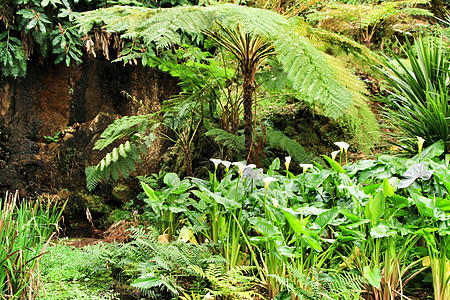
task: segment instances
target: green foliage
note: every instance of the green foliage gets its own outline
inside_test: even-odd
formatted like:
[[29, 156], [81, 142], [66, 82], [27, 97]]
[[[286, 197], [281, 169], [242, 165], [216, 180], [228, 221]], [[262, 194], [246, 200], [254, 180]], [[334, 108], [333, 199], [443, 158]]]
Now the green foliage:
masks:
[[428, 146], [440, 140], [444, 141], [446, 148], [446, 153], [450, 153], [450, 114], [448, 92], [449, 60], [450, 54], [444, 41], [437, 36], [428, 40], [421, 38], [417, 39], [414, 45], [407, 43], [405, 50], [410, 67], [401, 60], [399, 56], [392, 53], [393, 59], [385, 61], [385, 68], [381, 70], [384, 77], [394, 90], [391, 97], [384, 99], [389, 105], [384, 115], [389, 122], [389, 126], [395, 130], [391, 135], [398, 139], [397, 144], [410, 152], [415, 152], [417, 148], [417, 136], [425, 139], [425, 146]]
[[81, 250], [65, 244], [72, 241], [68, 241], [60, 240], [56, 246], [48, 247], [48, 254], [44, 256], [40, 262], [41, 278], [42, 284], [39, 299], [59, 300], [70, 299], [96, 299], [101, 300], [118, 299], [116, 294], [109, 290], [112, 282], [111, 271], [107, 267], [104, 248], [100, 245], [86, 246]]
[[10, 31], [6, 31], [0, 34], [0, 63], [2, 67], [2, 76], [11, 76], [15, 77], [24, 76], [26, 73], [26, 63], [27, 57], [24, 50], [21, 40], [9, 35]]
[[52, 1], [10, 0], [12, 1], [4, 1], [0, 7], [0, 13], [3, 23], [0, 27], [0, 64], [2, 67], [2, 76], [12, 76], [17, 77], [26, 75], [26, 62], [33, 52], [37, 52], [45, 59], [49, 58], [52, 54], [55, 55], [55, 64], [63, 61], [68, 65], [81, 62], [82, 51], [84, 44], [81, 40], [81, 36], [77, 31], [73, 29], [72, 21], [78, 16], [77, 10], [83, 7], [79, 1], [58, 0]]
[[150, 121], [151, 115], [138, 115], [140, 116], [123, 117], [111, 123], [101, 135], [99, 139], [93, 147], [97, 150], [102, 150], [125, 137], [131, 136], [130, 140], [125, 141], [118, 146], [114, 148], [94, 167], [90, 167], [86, 168], [86, 185], [89, 190], [93, 190], [97, 185], [99, 180], [111, 178], [116, 181], [119, 179], [120, 174], [126, 179], [136, 168], [136, 162], [141, 161], [141, 155], [145, 155], [154, 137], [152, 133], [148, 134], [146, 131], [151, 127], [154, 131], [158, 124]]
[[[434, 16], [429, 10], [417, 7], [418, 4], [428, 4], [430, 0], [404, 0], [400, 1], [382, 1], [376, 4], [372, 3], [363, 5], [359, 3], [353, 4], [345, 4], [333, 2], [327, 5], [320, 11], [314, 12], [308, 16], [309, 20], [313, 22], [319, 21], [320, 22], [325, 21], [338, 28], [329, 28], [340, 33], [346, 31], [346, 34], [353, 34], [360, 43], [370, 47], [373, 45], [375, 36], [383, 32], [382, 38], [387, 40], [392, 37], [395, 25], [401, 24], [401, 21], [411, 16], [425, 16], [429, 17]], [[418, 29], [414, 25], [407, 25], [405, 30], [411, 30]], [[382, 41], [380, 47], [383, 47], [385, 41]]]
[[245, 148], [244, 145], [244, 137], [240, 135], [237, 135], [227, 132], [224, 130], [217, 128], [209, 130], [205, 134], [208, 136], [214, 137], [214, 139], [217, 143], [221, 144], [229, 149], [235, 153], [244, 153]]
[[[307, 154], [303, 147], [296, 141], [288, 137], [282, 132], [272, 127], [261, 126], [256, 129], [255, 140], [264, 140], [263, 145], [266, 150], [266, 154], [270, 160], [269, 152], [275, 150], [280, 150], [289, 154], [297, 162], [308, 162], [312, 160], [311, 155]], [[240, 135], [235, 135], [227, 132], [221, 129], [216, 128], [210, 130], [205, 133], [208, 136], [214, 137], [214, 140], [218, 143], [226, 147], [234, 153], [244, 153], [244, 137]], [[242, 159], [242, 157], [238, 155], [235, 159]]]
[[256, 292], [261, 283], [255, 276], [247, 275], [253, 273], [254, 268], [246, 266], [238, 266], [226, 272], [223, 264], [210, 264], [205, 269], [197, 266], [189, 266], [195, 273], [197, 275], [208, 280], [211, 284], [211, 287], [207, 289], [213, 296], [228, 299], [255, 299], [255, 297], [263, 297]]
[[[278, 275], [272, 275], [276, 280], [285, 287], [287, 291], [296, 297], [303, 299], [313, 300], [318, 299], [330, 299], [355, 300], [360, 299], [360, 296], [366, 282], [364, 278], [359, 275], [348, 273], [318, 273], [316, 270], [311, 277], [306, 277], [302, 271], [292, 266], [288, 266], [289, 277], [281, 277]], [[286, 299], [281, 297], [275, 299]]]
[[224, 263], [224, 259], [219, 256], [213, 256], [207, 244], [198, 245], [187, 243], [181, 243], [161, 244], [155, 243], [153, 246], [154, 254], [148, 261], [141, 265], [141, 276], [134, 281], [131, 285], [140, 289], [149, 295], [154, 295], [166, 291], [175, 296], [179, 295], [181, 291], [188, 291], [195, 286], [193, 281], [197, 281], [197, 285], [202, 285], [196, 277], [192, 268], [204, 268], [209, 264], [218, 264], [220, 265]]
[[[240, 24], [241, 30], [245, 33], [261, 36], [272, 42], [277, 52], [277, 57], [292, 84], [294, 91], [301, 95], [301, 100], [312, 106], [319, 106], [324, 115], [334, 118], [339, 118], [345, 115], [350, 115], [353, 121], [361, 117], [353, 112], [360, 109], [365, 101], [354, 101], [360, 97], [360, 90], [352, 90], [353, 84], [345, 86], [339, 79], [345, 71], [341, 68], [337, 71], [329, 63], [328, 58], [314, 47], [312, 43], [303, 36], [302, 26], [295, 20], [289, 20], [278, 14], [264, 10], [226, 4], [212, 6], [200, 7], [187, 7], [157, 10], [128, 7], [114, 7], [87, 13], [77, 20], [82, 32], [88, 33], [97, 24], [103, 24], [107, 30], [120, 33], [123, 38], [141, 39], [144, 44], [150, 46], [154, 43], [159, 47], [166, 47], [174, 43], [180, 45], [183, 34], [192, 34], [217, 29], [219, 22], [224, 29], [235, 28], [236, 24]], [[364, 109], [366, 115], [371, 111]]]
[[0, 200], [1, 209], [0, 226], [0, 294], [4, 299], [34, 299], [39, 288], [38, 283], [38, 277], [34, 275], [39, 272], [39, 262], [46, 252], [48, 246], [56, 231], [59, 229], [58, 224], [61, 217], [64, 206], [56, 202], [52, 203], [50, 199], [41, 198], [35, 201], [23, 200], [19, 206], [18, 192], [14, 195], [6, 194], [6, 200]]

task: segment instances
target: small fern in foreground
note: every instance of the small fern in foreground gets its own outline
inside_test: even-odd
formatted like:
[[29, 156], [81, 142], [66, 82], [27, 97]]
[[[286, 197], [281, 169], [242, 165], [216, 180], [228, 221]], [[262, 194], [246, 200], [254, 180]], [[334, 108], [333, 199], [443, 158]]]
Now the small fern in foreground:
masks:
[[140, 265], [141, 272], [141, 276], [134, 281], [131, 285], [143, 291], [145, 295], [154, 297], [158, 294], [158, 299], [165, 297], [178, 296], [183, 292], [188, 291], [201, 292], [207, 286], [207, 282], [198, 277], [194, 269], [202, 269], [211, 263], [219, 265], [223, 265], [225, 261], [224, 257], [212, 255], [209, 246], [205, 244], [199, 245], [194, 244], [177, 242], [168, 244], [157, 243], [153, 245], [154, 255], [146, 262]]
[[225, 271], [224, 265], [210, 264], [206, 269], [199, 268], [198, 266], [190, 266], [191, 269], [199, 276], [208, 280], [211, 284], [211, 288], [208, 289], [211, 295], [226, 299], [256, 299], [254, 297], [263, 298], [256, 290], [261, 284], [256, 276], [248, 275], [246, 274], [251, 274], [255, 268], [247, 266], [238, 266], [228, 271]]
[[320, 273], [316, 270], [312, 270], [311, 275], [307, 276], [299, 269], [292, 266], [288, 265], [289, 277], [281, 277], [278, 275], [269, 275], [274, 278], [284, 287], [286, 291], [301, 299], [315, 300], [319, 299], [336, 300], [357, 300], [362, 298], [360, 296], [366, 282], [362, 276], [355, 274], [342, 272], [340, 273]]

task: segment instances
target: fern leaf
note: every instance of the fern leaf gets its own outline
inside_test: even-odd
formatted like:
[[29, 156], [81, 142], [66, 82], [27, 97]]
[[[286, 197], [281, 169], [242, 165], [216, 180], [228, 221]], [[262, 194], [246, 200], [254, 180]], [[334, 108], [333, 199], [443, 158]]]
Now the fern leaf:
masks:
[[[102, 150], [108, 146], [115, 141], [123, 137], [131, 135], [137, 132], [139, 127], [144, 131], [149, 122], [148, 120], [151, 115], [139, 115], [137, 116], [126, 116], [116, 120], [111, 124], [107, 128], [101, 135], [99, 139], [95, 144], [94, 149], [98, 150]], [[143, 127], [142, 127], [144, 123], [146, 125]]]
[[288, 153], [295, 161], [300, 162], [309, 162], [313, 159], [311, 157], [298, 142], [288, 137], [282, 132], [274, 128], [268, 127], [267, 130], [267, 138], [268, 146], [273, 149], [278, 148]]
[[207, 136], [212, 136], [216, 142], [222, 144], [226, 147], [237, 153], [244, 153], [245, 149], [244, 142], [245, 140], [243, 136], [234, 135], [234, 134], [226, 132], [225, 130], [219, 129], [213, 129], [208, 131], [204, 134]]

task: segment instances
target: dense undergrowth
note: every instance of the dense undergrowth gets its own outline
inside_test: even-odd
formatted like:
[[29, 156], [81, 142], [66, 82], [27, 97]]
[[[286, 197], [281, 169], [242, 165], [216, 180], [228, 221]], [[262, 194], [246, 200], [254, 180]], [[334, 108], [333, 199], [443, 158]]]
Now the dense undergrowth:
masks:
[[447, 269], [448, 219], [450, 196], [448, 161], [443, 160], [444, 144], [439, 142], [421, 150], [412, 158], [381, 155], [376, 159], [346, 164], [346, 143], [338, 143], [342, 150], [331, 157], [323, 156], [332, 168], [326, 169], [319, 165], [302, 165], [303, 173], [296, 175], [290, 172], [290, 157], [285, 158], [283, 168], [279, 159], [275, 159], [267, 171], [251, 166], [212, 159], [210, 179], [188, 178], [181, 180], [176, 174], [168, 173], [163, 177], [163, 186], [156, 191], [142, 180], [145, 206], [131, 208], [121, 213], [129, 217], [128, 241], [98, 244], [77, 249], [61, 243], [49, 249], [49, 255], [44, 256], [40, 263], [43, 299], [80, 299], [86, 295], [94, 299], [113, 299], [118, 296], [110, 290], [119, 281], [141, 290], [141, 297], [149, 299], [230, 299], [291, 299], [291, 295], [303, 299], [391, 299], [408, 294], [418, 281], [427, 281], [434, 286], [435, 299], [448, 299]]
[[[102, 179], [118, 179], [131, 175], [155, 138], [163, 138], [173, 143], [176, 154], [182, 154], [186, 175], [193, 175], [194, 140], [200, 135], [215, 147], [216, 156], [240, 162], [203, 158], [205, 178], [190, 176], [182, 178], [173, 172], [139, 177], [142, 193], [122, 211], [116, 211], [117, 221], [108, 232], [109, 241], [76, 249], [64, 240], [53, 240], [64, 206], [50, 201], [18, 201], [18, 196], [8, 196], [1, 202], [0, 235], [0, 291], [2, 299], [118, 299], [117, 287], [124, 285], [132, 289], [139, 299], [373, 299], [394, 300], [409, 295], [419, 284], [433, 287], [435, 300], [450, 300], [449, 239], [450, 202], [448, 81], [449, 75], [447, 41], [436, 36], [420, 38], [414, 44], [392, 45], [391, 59], [381, 59], [367, 49], [333, 33], [319, 30], [272, 12], [234, 5], [190, 7], [152, 10], [148, 1], [117, 1], [122, 4], [134, 4], [138, 7], [114, 7], [85, 14], [78, 22], [87, 33], [95, 23], [105, 22], [110, 30], [122, 35], [125, 30], [136, 39], [122, 47], [119, 61], [136, 62], [157, 67], [180, 79], [183, 94], [171, 101], [159, 118], [159, 113], [119, 118], [103, 133], [95, 146], [99, 151], [120, 143], [96, 165], [86, 170], [88, 189], [93, 190]], [[243, 106], [256, 104], [258, 98], [271, 93], [274, 98], [307, 104], [314, 112], [336, 117], [352, 114], [341, 122], [364, 135], [375, 118], [368, 108], [364, 89], [353, 75], [346, 71], [338, 60], [319, 51], [326, 39], [350, 48], [371, 61], [377, 60], [379, 73], [391, 84], [390, 96], [385, 97], [385, 114], [397, 143], [396, 156], [379, 154], [376, 159], [348, 163], [348, 143], [336, 143], [340, 150], [314, 159], [297, 143], [275, 128], [270, 121], [246, 108], [244, 119], [240, 117]], [[2, 61], [4, 75], [25, 75], [23, 41], [17, 38], [19, 31], [34, 38], [42, 48], [48, 43], [47, 27], [59, 25], [51, 34], [57, 36], [52, 52], [58, 60], [80, 61], [81, 34], [73, 34], [78, 42], [69, 43], [72, 32], [69, 22], [46, 21], [51, 11], [69, 9], [70, 14], [60, 14], [61, 19], [72, 18], [68, 1], [10, 1], [0, 4], [0, 12], [10, 12], [12, 7], [19, 9], [21, 25], [15, 28], [9, 14], [0, 16], [12, 24], [1, 28], [0, 49], [7, 54]], [[310, 22], [345, 18], [351, 23], [356, 21], [342, 12], [346, 6], [367, 13], [355, 17], [360, 21], [357, 39], [373, 48], [375, 38], [397, 15], [430, 14], [406, 0], [356, 8], [353, 4], [328, 6], [333, 18], [324, 17], [326, 10], [310, 15]], [[169, 18], [175, 23], [164, 29], [172, 35], [150, 35], [142, 28], [166, 23]], [[268, 55], [251, 63], [241, 57], [256, 44]], [[223, 15], [235, 17], [244, 27], [216, 23]], [[208, 16], [191, 28], [184, 23], [191, 14]], [[153, 42], [171, 46], [176, 39], [184, 43], [168, 49], [155, 48]], [[132, 13], [135, 21], [131, 27], [125, 26], [123, 15]], [[209, 37], [224, 49], [218, 51], [203, 41]], [[255, 14], [268, 21], [261, 25], [251, 18]], [[291, 155], [280, 161], [276, 154], [283, 151]], [[260, 34], [248, 32], [256, 23]], [[315, 34], [316, 43], [302, 37]], [[302, 43], [293, 43], [292, 34]], [[159, 126], [167, 129], [154, 134]], [[288, 6], [281, 11], [293, 13]], [[97, 7], [109, 6], [101, 1]], [[270, 84], [279, 86], [272, 92]], [[383, 49], [386, 38], [378, 46]], [[277, 61], [268, 58], [277, 55]]]

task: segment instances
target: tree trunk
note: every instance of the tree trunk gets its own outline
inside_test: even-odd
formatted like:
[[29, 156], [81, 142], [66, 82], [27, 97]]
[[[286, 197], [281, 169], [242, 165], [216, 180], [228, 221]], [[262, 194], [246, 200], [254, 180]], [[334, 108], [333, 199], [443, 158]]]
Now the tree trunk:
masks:
[[252, 135], [253, 129], [252, 131], [253, 116], [252, 112], [253, 96], [255, 89], [253, 76], [248, 74], [244, 74], [243, 87], [243, 95], [244, 115], [244, 119], [245, 125], [244, 129], [245, 143], [245, 155], [247, 163], [251, 163], [252, 159], [252, 154], [251, 156], [252, 148]]

